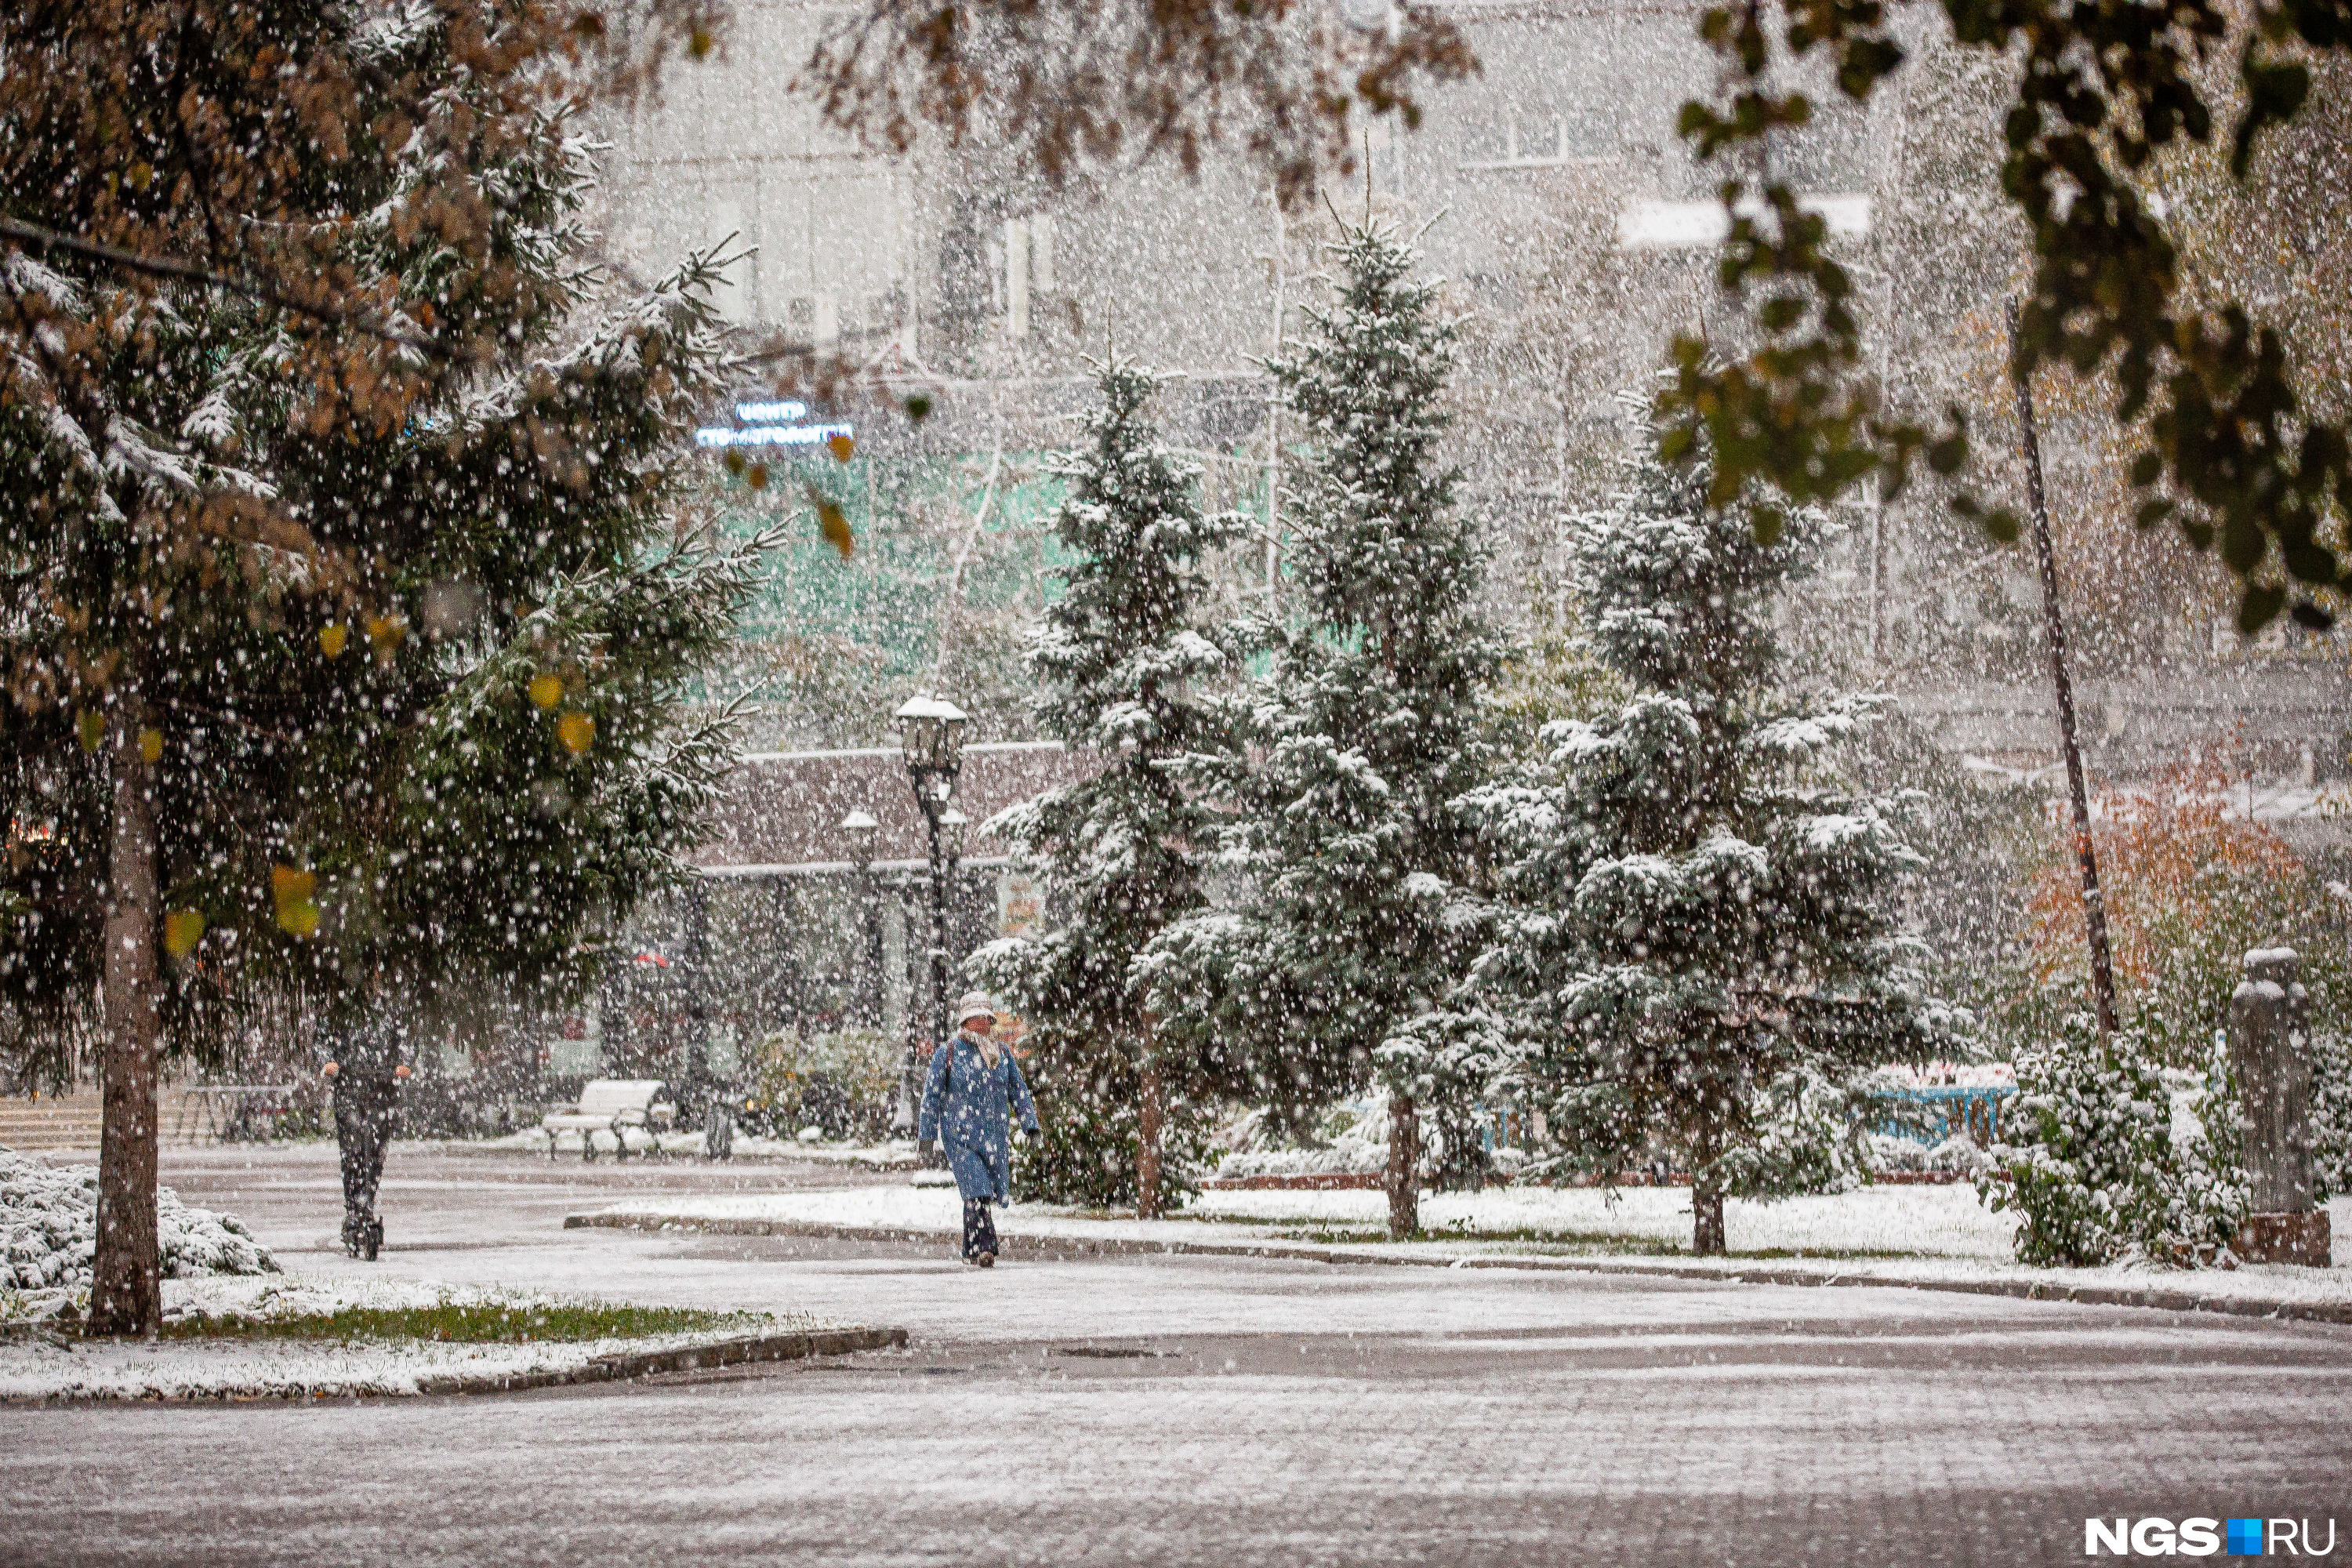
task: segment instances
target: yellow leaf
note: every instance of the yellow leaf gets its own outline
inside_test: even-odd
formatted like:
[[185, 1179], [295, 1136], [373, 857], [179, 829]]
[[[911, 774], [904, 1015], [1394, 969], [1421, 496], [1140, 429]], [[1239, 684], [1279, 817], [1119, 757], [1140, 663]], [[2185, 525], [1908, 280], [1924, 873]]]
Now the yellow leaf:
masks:
[[369, 637], [380, 656], [387, 655], [397, 647], [404, 636], [404, 624], [396, 617], [376, 617], [370, 621], [367, 628]]
[[745, 477], [750, 487], [756, 491], [764, 489], [769, 480], [770, 473], [766, 464], [752, 464]]
[[205, 931], [206, 921], [201, 910], [183, 910], [167, 912], [164, 923], [164, 946], [172, 958], [184, 958], [196, 944]]
[[307, 938], [315, 932], [320, 922], [320, 912], [315, 903], [306, 899], [290, 902], [281, 902], [277, 909], [277, 922], [291, 935]]
[[698, 26], [690, 31], [688, 42], [688, 52], [693, 58], [699, 60], [709, 56], [714, 47], [715, 39], [709, 31]]
[[308, 900], [315, 889], [315, 874], [311, 871], [284, 865], [276, 865], [272, 870], [272, 889], [274, 900], [280, 906]]
[[839, 462], [847, 463], [851, 458], [855, 449], [855, 441], [849, 435], [837, 433], [828, 437], [826, 445], [833, 457]]
[[346, 645], [349, 628], [339, 624], [322, 626], [318, 634], [319, 645], [325, 657], [331, 659], [338, 658]]
[[594, 721], [587, 714], [573, 712], [565, 715], [559, 722], [557, 728], [558, 738], [566, 749], [576, 755], [587, 752], [593, 742], [595, 730]]
[[140, 738], [140, 747], [142, 759], [148, 763], [152, 764], [160, 761], [163, 749], [163, 737], [159, 729], [148, 728], [142, 731]]
[[841, 508], [812, 485], [804, 485], [804, 493], [818, 515], [822, 535], [846, 560], [852, 553], [855, 546], [855, 536]]
[[541, 710], [552, 710], [561, 700], [563, 694], [563, 687], [561, 679], [552, 674], [542, 673], [530, 681], [528, 690], [531, 700]]
[[79, 714], [77, 721], [79, 739], [85, 752], [96, 752], [103, 740], [106, 727], [103, 716], [95, 710], [85, 710]]

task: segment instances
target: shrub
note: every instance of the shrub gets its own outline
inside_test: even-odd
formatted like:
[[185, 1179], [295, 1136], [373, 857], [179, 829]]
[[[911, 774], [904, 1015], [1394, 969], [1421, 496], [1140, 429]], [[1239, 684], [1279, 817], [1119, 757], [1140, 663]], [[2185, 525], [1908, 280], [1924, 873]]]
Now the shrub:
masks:
[[2352, 1191], [2352, 1045], [2342, 1035], [2318, 1032], [2312, 1038], [2313, 1092], [2310, 1114], [2320, 1201]]
[[753, 1087], [751, 1097], [777, 1135], [790, 1137], [806, 1124], [818, 1126], [828, 1139], [872, 1142], [886, 1135], [894, 1111], [904, 1048], [904, 1041], [877, 1030], [848, 1030], [804, 1036], [783, 1032], [765, 1037], [750, 1055], [747, 1066]]
[[[0, 1290], [89, 1289], [95, 1246], [98, 1168], [90, 1165], [54, 1166], [0, 1148]], [[184, 1205], [171, 1188], [158, 1188], [157, 1205], [162, 1274], [167, 1278], [278, 1272], [279, 1266], [236, 1217]]]
[[[1055, 1047], [1032, 1050], [1022, 1064], [1037, 1102], [1042, 1138], [1015, 1150], [1013, 1172], [1016, 1194], [1023, 1199], [1091, 1208], [1132, 1208], [1139, 1198], [1136, 1161], [1140, 1131], [1140, 1075], [1132, 1060], [1117, 1049], [1087, 1049], [1069, 1037], [1061, 1037]], [[1199, 1174], [1213, 1162], [1207, 1115], [1198, 1102], [1171, 1093], [1162, 1127], [1160, 1194], [1163, 1208], [1174, 1209], [1197, 1191]]]
[[2103, 1047], [2086, 1018], [2076, 1014], [2064, 1020], [2056, 1040], [2042, 1050], [2021, 1052], [2017, 1065], [2021, 1094], [2005, 1120], [2013, 1138], [1990, 1149], [1990, 1165], [1976, 1180], [1979, 1197], [1993, 1212], [2019, 1211], [2016, 1256], [2027, 1265], [2094, 1268], [2130, 1255], [2168, 1266], [2210, 1261], [2229, 1244], [2245, 1207], [2243, 1186], [2216, 1160], [2200, 1131], [2176, 1136], [2171, 1093], [2140, 1038], [2126, 1030]]

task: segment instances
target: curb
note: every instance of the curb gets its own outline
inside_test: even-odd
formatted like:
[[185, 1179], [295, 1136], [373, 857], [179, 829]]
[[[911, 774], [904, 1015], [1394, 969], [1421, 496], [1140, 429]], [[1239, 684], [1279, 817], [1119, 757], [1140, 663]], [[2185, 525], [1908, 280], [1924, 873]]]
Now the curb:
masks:
[[[1245, 1243], [1013, 1236], [1000, 1237], [1005, 1255], [1044, 1259], [1117, 1256], [1230, 1256], [1349, 1265], [1455, 1268], [1501, 1268], [1672, 1279], [1727, 1284], [1906, 1289], [2083, 1304], [2352, 1325], [2352, 1304], [2207, 1295], [2188, 1289], [2065, 1285], [2030, 1279], [1938, 1280], [1764, 1266], [1734, 1269], [1542, 1257], [1391, 1255], [1278, 1242]], [[954, 1231], [829, 1225], [814, 1222], [706, 1218], [602, 1213], [566, 1215], [563, 1228], [669, 1229], [719, 1234], [793, 1236], [869, 1241], [930, 1242], [956, 1239]]]
[[751, 1336], [600, 1357], [576, 1367], [515, 1373], [446, 1373], [419, 1378], [415, 1388], [293, 1388], [267, 1391], [231, 1389], [202, 1394], [152, 1395], [142, 1393], [91, 1392], [0, 1399], [0, 1407], [114, 1403], [173, 1405], [210, 1405], [231, 1403], [309, 1403], [326, 1398], [363, 1399], [507, 1394], [548, 1387], [620, 1382], [654, 1374], [761, 1363], [784, 1362], [904, 1347], [909, 1335], [904, 1328], [811, 1331]]
[[760, 1363], [782, 1362], [905, 1346], [908, 1334], [905, 1329], [864, 1329], [744, 1337], [686, 1346], [601, 1357], [580, 1367], [516, 1374], [443, 1374], [418, 1380], [417, 1395], [465, 1395], [523, 1391], [535, 1388], [623, 1381], [653, 1374]]

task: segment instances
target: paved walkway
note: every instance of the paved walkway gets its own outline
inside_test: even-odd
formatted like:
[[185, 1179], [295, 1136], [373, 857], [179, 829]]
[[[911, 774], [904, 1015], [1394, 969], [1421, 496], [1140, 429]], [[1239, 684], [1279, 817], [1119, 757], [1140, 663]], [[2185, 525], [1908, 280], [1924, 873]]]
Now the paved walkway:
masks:
[[[1136, 1258], [964, 1269], [928, 1247], [560, 1229], [560, 1215], [651, 1183], [750, 1190], [856, 1179], [801, 1167], [580, 1166], [405, 1150], [395, 1154], [384, 1203], [394, 1248], [377, 1268], [412, 1277], [583, 1289], [649, 1301], [792, 1307], [914, 1330], [911, 1350], [824, 1365], [651, 1381], [618, 1390], [324, 1406], [0, 1410], [0, 1562], [481, 1563], [640, 1559], [809, 1563], [2010, 1563], [2082, 1561], [2085, 1514], [2333, 1516], [2352, 1535], [2352, 1330], [1892, 1290], [1826, 1290], [1610, 1277], [1351, 1268], [1229, 1258]], [[331, 1249], [337, 1204], [330, 1150], [166, 1156], [165, 1177], [193, 1201], [238, 1208], [299, 1270], [358, 1269]]]

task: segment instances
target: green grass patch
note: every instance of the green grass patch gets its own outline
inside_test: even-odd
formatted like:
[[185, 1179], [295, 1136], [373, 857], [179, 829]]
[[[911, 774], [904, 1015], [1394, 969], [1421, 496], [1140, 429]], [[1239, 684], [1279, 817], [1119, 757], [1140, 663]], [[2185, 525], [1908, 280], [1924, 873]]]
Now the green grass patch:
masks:
[[344, 1307], [331, 1312], [215, 1316], [194, 1312], [168, 1320], [160, 1331], [164, 1339], [290, 1339], [377, 1342], [418, 1341], [465, 1343], [509, 1343], [626, 1339], [731, 1329], [751, 1332], [770, 1324], [760, 1315], [600, 1302], [444, 1301], [430, 1305], [404, 1308]]

